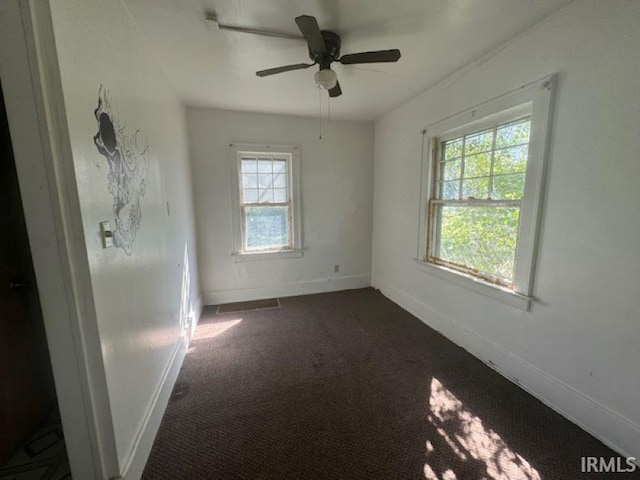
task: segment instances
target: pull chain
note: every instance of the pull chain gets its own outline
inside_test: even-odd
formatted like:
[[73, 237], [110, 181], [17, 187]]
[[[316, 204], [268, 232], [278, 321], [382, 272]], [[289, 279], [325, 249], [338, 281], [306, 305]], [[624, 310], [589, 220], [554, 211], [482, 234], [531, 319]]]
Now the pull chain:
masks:
[[331, 121], [331, 98], [329, 94], [328, 97], [328, 108], [327, 106], [328, 112], [328, 122], [330, 125]]
[[321, 97], [322, 91], [319, 87], [318, 89], [319, 99], [319, 140], [322, 140], [322, 99]]

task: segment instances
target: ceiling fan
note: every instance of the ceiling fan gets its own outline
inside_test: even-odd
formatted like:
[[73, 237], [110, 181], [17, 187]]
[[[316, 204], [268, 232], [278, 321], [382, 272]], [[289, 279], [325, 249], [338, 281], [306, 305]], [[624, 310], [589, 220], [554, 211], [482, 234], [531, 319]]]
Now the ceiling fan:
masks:
[[314, 75], [315, 83], [321, 88], [328, 90], [330, 97], [336, 97], [343, 94], [335, 72], [330, 67], [331, 63], [336, 62], [347, 65], [367, 63], [396, 62], [402, 56], [398, 49], [364, 52], [340, 56], [341, 39], [339, 35], [333, 32], [320, 29], [315, 17], [306, 15], [295, 17], [296, 23], [308, 44], [309, 56], [314, 63], [302, 63], [284, 66], [258, 71], [255, 75], [262, 77], [289, 71], [305, 69], [318, 64], [320, 69]]

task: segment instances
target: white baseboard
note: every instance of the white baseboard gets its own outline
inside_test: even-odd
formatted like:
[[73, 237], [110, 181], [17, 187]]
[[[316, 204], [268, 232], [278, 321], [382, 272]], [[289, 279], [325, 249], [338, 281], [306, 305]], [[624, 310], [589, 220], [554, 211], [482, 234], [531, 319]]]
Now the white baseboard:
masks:
[[121, 467], [121, 475], [124, 480], [140, 480], [152, 448], [172, 391], [175, 384], [186, 354], [190, 337], [200, 318], [203, 306], [202, 298], [198, 297], [194, 303], [195, 324], [191, 326], [188, 338], [186, 336], [178, 340], [148, 410], [137, 434], [133, 445]]
[[216, 305], [234, 302], [255, 300], [269, 298], [294, 296], [370, 287], [370, 275], [360, 275], [333, 277], [270, 285], [204, 292], [202, 295], [205, 305]]
[[[373, 280], [374, 287], [379, 289], [383, 294], [426, 324], [469, 352], [492, 368], [595, 437], [624, 457], [633, 457], [640, 461], [640, 426], [608, 408], [551, 375], [545, 372], [479, 334], [461, 325], [453, 319], [435, 310], [414, 297], [409, 295], [377, 276]], [[586, 457], [591, 452], [585, 452]]]

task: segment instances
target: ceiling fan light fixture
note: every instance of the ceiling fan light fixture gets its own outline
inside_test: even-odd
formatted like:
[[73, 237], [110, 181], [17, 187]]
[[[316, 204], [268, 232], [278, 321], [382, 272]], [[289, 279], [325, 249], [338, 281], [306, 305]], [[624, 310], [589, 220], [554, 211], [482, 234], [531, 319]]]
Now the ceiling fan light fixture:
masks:
[[314, 78], [316, 86], [325, 90], [329, 90], [335, 87], [337, 83], [337, 73], [329, 68], [325, 68], [318, 71], [314, 74]]
[[[330, 67], [334, 61], [344, 65], [350, 65], [368, 63], [388, 63], [397, 62], [402, 55], [398, 49], [372, 51], [344, 55], [340, 55], [341, 39], [339, 35], [334, 32], [326, 30], [321, 30], [315, 17], [308, 15], [301, 15], [294, 19], [307, 43], [309, 57], [314, 63], [302, 63], [261, 70], [256, 72], [257, 77], [264, 77], [285, 72], [304, 69], [317, 65], [321, 68], [315, 73], [314, 78], [317, 87], [328, 91], [329, 97], [334, 98], [342, 95], [342, 90], [336, 74]], [[214, 21], [215, 17], [209, 14], [208, 21]], [[235, 27], [221, 26], [219, 28], [235, 29]], [[252, 29], [241, 29], [246, 32]], [[253, 29], [250, 33], [257, 33]]]

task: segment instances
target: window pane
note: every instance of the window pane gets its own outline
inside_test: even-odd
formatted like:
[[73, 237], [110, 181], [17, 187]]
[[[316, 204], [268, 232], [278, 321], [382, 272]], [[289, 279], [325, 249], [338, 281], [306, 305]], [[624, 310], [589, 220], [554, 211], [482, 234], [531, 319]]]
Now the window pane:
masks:
[[271, 188], [273, 185], [273, 175], [271, 174], [259, 174], [258, 177], [259, 186], [262, 188]]
[[273, 202], [273, 190], [271, 189], [263, 189], [261, 188], [257, 191], [259, 192], [258, 197], [258, 201], [261, 202]]
[[250, 250], [255, 250], [282, 249], [290, 246], [290, 242], [289, 207], [277, 206], [253, 206], [245, 208], [245, 249]]
[[257, 188], [258, 184], [257, 183], [257, 175], [255, 174], [249, 174], [243, 173], [242, 178], [242, 187], [245, 188]]
[[245, 173], [256, 173], [257, 171], [257, 161], [254, 159], [242, 159], [242, 172]]
[[439, 223], [438, 227], [439, 251], [435, 252], [437, 257], [448, 262], [466, 267], [501, 278], [510, 283], [513, 279], [514, 264], [520, 208], [508, 206], [452, 206], [444, 205], [439, 207]]
[[522, 146], [506, 148], [495, 151], [494, 166], [494, 174], [499, 174], [523, 172], [526, 170], [527, 159], [528, 155], [528, 148], [527, 144]]
[[463, 192], [462, 197], [465, 199], [473, 198], [474, 199], [487, 199], [489, 196], [489, 177], [472, 179], [466, 180], [468, 179], [463, 180]]
[[274, 174], [273, 179], [273, 186], [276, 188], [286, 188], [287, 184], [287, 179], [286, 174], [282, 173], [280, 174]]
[[452, 160], [454, 161], [449, 161], [443, 164], [442, 165], [443, 176], [443, 180], [452, 180], [460, 178], [461, 160]]
[[459, 199], [459, 181], [450, 181], [441, 183], [440, 187], [440, 199]]
[[522, 199], [524, 186], [525, 176], [524, 172], [519, 174], [506, 175], [494, 177], [492, 199]]
[[530, 120], [528, 119], [522, 122], [501, 127], [497, 130], [496, 141], [496, 148], [519, 144], [525, 144], [529, 142], [530, 124]]
[[274, 189], [274, 202], [279, 203], [283, 203], [288, 201], [287, 194], [287, 190], [285, 189]]
[[274, 160], [273, 163], [273, 172], [276, 173], [286, 173], [286, 161], [284, 160]]
[[261, 173], [272, 173], [272, 161], [269, 159], [258, 159], [258, 172]]
[[465, 155], [469, 155], [474, 153], [486, 151], [490, 151], [492, 149], [493, 137], [493, 130], [488, 130], [490, 131], [481, 132], [471, 135], [465, 137]]
[[243, 192], [243, 203], [256, 203], [258, 200], [258, 190], [256, 189], [244, 189]]
[[462, 156], [462, 139], [458, 139], [451, 141], [445, 142], [444, 151], [444, 160], [450, 160], [448, 159], [458, 158]]
[[490, 175], [491, 161], [491, 152], [479, 154], [466, 157], [464, 163], [464, 178], [488, 176]]

